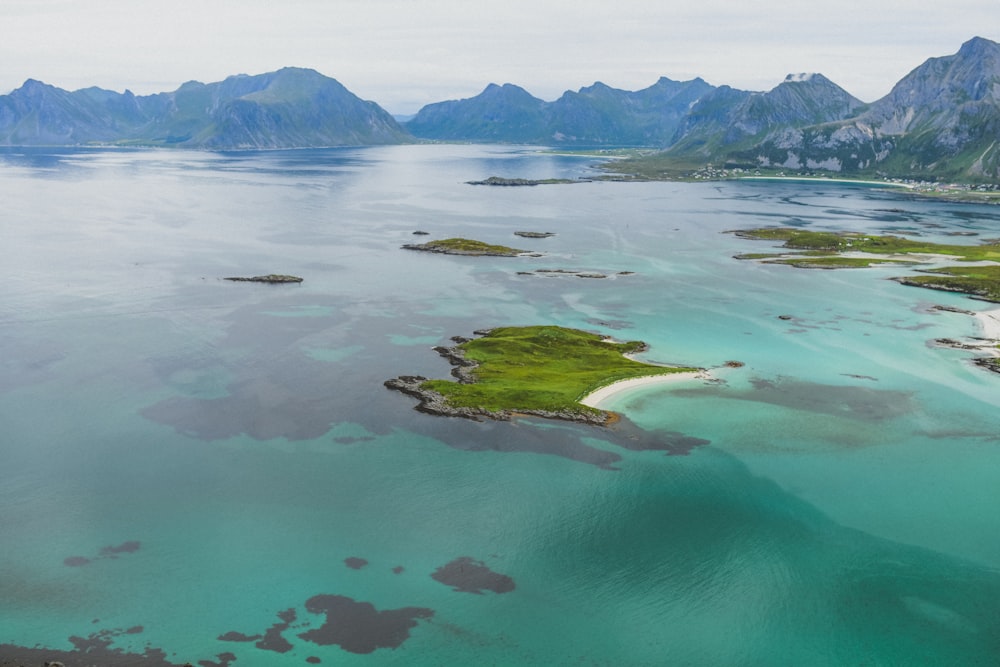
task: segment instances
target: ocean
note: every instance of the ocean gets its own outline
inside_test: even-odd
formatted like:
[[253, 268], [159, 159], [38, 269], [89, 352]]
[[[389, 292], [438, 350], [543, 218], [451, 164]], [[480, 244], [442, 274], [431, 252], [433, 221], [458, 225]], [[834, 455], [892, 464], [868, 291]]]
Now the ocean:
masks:
[[[595, 176], [594, 159], [513, 146], [418, 145], [374, 148], [216, 153], [166, 150], [4, 149], [0, 152], [0, 471], [0, 662], [46, 651], [63, 662], [133, 664], [261, 665], [998, 665], [1000, 657], [1000, 377], [972, 365], [973, 352], [936, 346], [934, 339], [980, 336], [973, 312], [996, 306], [959, 295], [904, 286], [887, 279], [915, 271], [908, 265], [833, 271], [799, 269], [733, 258], [775, 247], [726, 232], [766, 226], [916, 235], [932, 241], [970, 243], [1000, 236], [1000, 207], [916, 198], [905, 191], [829, 182], [598, 182], [513, 188], [468, 185], [485, 177], [574, 178]], [[624, 416], [612, 429], [532, 418], [481, 422], [419, 413], [413, 399], [382, 386], [396, 375], [448, 378], [449, 364], [432, 349], [485, 327], [557, 324], [650, 344], [645, 360], [710, 369], [711, 377], [620, 392], [603, 406]], [[403, 250], [403, 244], [460, 236], [530, 250], [534, 257], [458, 257]], [[270, 285], [223, 280], [271, 273], [300, 275], [301, 284]], [[551, 232], [549, 238], [521, 238], [515, 231]]]

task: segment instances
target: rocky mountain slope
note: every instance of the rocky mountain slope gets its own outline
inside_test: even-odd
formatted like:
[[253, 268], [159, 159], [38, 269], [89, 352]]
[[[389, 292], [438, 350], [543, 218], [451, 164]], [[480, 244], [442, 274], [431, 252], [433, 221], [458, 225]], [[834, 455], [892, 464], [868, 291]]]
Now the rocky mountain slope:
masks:
[[897, 83], [889, 94], [851, 117], [799, 127], [779, 126], [752, 146], [722, 145], [712, 156], [714, 160], [758, 166], [779, 165], [789, 169], [818, 168], [850, 173], [882, 173], [902, 177], [978, 181], [997, 181], [1000, 158], [997, 142], [1000, 137], [1000, 44], [978, 37], [965, 43], [955, 55], [928, 59]]

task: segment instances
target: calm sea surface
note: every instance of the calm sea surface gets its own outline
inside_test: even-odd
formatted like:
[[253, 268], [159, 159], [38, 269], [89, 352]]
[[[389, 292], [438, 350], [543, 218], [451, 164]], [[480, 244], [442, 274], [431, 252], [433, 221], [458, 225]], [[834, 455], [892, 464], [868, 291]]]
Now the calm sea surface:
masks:
[[[933, 241], [970, 243], [1000, 235], [1000, 208], [916, 200], [902, 193], [828, 183], [590, 183], [512, 189], [466, 185], [489, 176], [573, 178], [591, 173], [591, 160], [507, 147], [409, 146], [384, 148], [220, 154], [171, 151], [3, 150], [0, 164], [0, 644], [66, 650], [94, 647], [136, 654], [161, 648], [170, 662], [251, 665], [1000, 665], [1000, 377], [973, 367], [968, 352], [935, 347], [930, 340], [978, 335], [975, 318], [932, 306], [983, 310], [990, 304], [887, 281], [911, 268], [809, 271], [732, 259], [737, 253], [769, 251], [771, 243], [738, 239], [726, 230], [773, 225], [919, 235]], [[557, 324], [650, 343], [648, 360], [713, 368], [735, 359], [743, 368], [714, 370], [717, 382], [697, 380], [621, 393], [606, 405], [627, 417], [613, 430], [534, 419], [483, 423], [418, 414], [411, 398], [384, 389], [382, 381], [405, 373], [447, 378], [450, 366], [430, 348], [488, 326]], [[543, 257], [467, 258], [403, 251], [402, 243], [461, 236], [542, 252]], [[235, 284], [221, 278], [274, 272], [302, 276], [300, 285]], [[604, 273], [605, 279], [581, 278], [540, 268]], [[520, 239], [514, 231], [554, 232], [549, 239]]]

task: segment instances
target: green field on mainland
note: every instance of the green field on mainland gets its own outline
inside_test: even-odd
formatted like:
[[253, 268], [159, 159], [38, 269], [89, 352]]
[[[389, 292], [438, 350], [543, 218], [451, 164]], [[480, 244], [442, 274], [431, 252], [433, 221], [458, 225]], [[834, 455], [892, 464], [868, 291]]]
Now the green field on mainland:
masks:
[[[737, 258], [792, 265], [801, 268], [863, 268], [873, 264], [896, 263], [916, 263], [918, 259], [899, 259], [908, 255], [949, 255], [959, 262], [992, 262], [991, 264], [966, 266], [958, 265], [924, 270], [923, 275], [895, 278], [899, 282], [913, 286], [963, 293], [990, 301], [1000, 302], [1000, 242], [993, 241], [977, 245], [940, 244], [890, 235], [882, 236], [850, 232], [842, 233], [803, 230], [796, 228], [777, 227], [735, 231], [736, 236], [749, 239], [783, 241], [783, 247], [797, 252], [787, 253], [757, 253], [738, 255]], [[844, 256], [854, 252], [877, 256], [873, 257]]]
[[481, 408], [495, 412], [543, 411], [599, 414], [603, 412], [578, 402], [594, 390], [617, 381], [639, 377], [698, 370], [694, 368], [655, 366], [632, 360], [622, 355], [644, 350], [646, 345], [640, 341], [610, 342], [601, 335], [557, 326], [497, 327], [482, 337], [458, 345], [466, 358], [479, 364], [470, 371], [474, 382], [468, 384], [445, 380], [428, 380], [420, 387], [441, 393], [451, 406]]

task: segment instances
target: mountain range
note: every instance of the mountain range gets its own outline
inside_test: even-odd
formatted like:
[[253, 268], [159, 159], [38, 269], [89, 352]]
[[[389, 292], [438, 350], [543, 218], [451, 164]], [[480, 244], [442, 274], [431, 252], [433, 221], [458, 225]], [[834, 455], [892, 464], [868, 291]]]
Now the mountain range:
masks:
[[402, 125], [376, 103], [361, 100], [335, 80], [309, 69], [289, 68], [258, 76], [237, 75], [216, 83], [187, 82], [173, 92], [142, 96], [93, 88], [70, 92], [32, 80], [0, 99], [0, 145], [118, 145], [175, 146], [204, 149], [254, 149], [406, 143], [419, 140], [517, 143], [570, 146], [641, 146], [659, 149], [651, 161], [676, 168], [706, 165], [793, 170], [825, 170], [847, 174], [980, 182], [1000, 179], [1000, 44], [977, 36], [962, 45], [955, 55], [929, 59], [901, 79], [885, 97], [866, 105], [821, 74], [794, 74], [769, 91], [758, 92], [711, 85], [699, 78], [684, 82], [662, 78], [643, 91], [618, 90], [599, 82], [546, 103], [514, 84], [490, 84], [476, 97], [429, 104]]
[[366, 145], [398, 143], [414, 140], [386, 111], [374, 103], [361, 100], [335, 80], [308, 69], [288, 68], [258, 76], [236, 75], [216, 83], [187, 82], [173, 92], [138, 97], [129, 91], [118, 93], [94, 87], [70, 92], [30, 79], [8, 95], [0, 96], [0, 145], [75, 145], [98, 144], [172, 146], [204, 149], [264, 149], [313, 146]]

